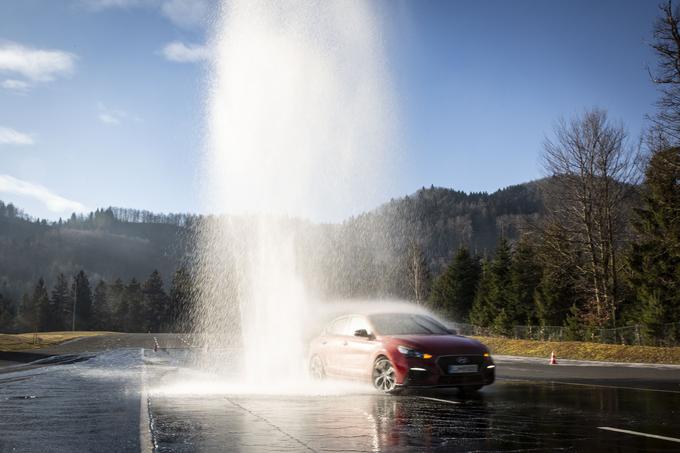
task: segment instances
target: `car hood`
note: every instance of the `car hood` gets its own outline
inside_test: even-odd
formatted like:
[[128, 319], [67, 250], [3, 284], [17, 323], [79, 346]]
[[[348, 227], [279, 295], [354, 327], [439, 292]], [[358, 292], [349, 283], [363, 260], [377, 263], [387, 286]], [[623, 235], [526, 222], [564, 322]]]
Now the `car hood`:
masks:
[[456, 335], [396, 335], [388, 337], [397, 345], [399, 344], [421, 351], [419, 352], [428, 353], [435, 355], [458, 354], [482, 354], [488, 350], [483, 344], [476, 340], [467, 337]]

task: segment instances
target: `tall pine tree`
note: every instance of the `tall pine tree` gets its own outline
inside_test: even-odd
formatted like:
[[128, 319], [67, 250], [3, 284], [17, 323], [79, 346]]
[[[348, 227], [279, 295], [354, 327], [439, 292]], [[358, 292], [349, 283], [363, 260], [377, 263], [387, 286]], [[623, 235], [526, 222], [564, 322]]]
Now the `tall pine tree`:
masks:
[[435, 309], [439, 310], [452, 319], [459, 322], [468, 322], [470, 314], [481, 275], [481, 266], [478, 258], [471, 255], [467, 248], [461, 247], [452, 261], [434, 283], [430, 297], [430, 303]]
[[529, 240], [525, 235], [516, 245], [512, 258], [511, 269], [511, 304], [505, 309], [511, 323], [517, 325], [533, 325], [536, 321], [536, 309], [534, 300], [537, 287], [541, 278], [541, 268], [536, 259], [536, 253]]
[[163, 288], [163, 281], [159, 272], [155, 269], [145, 282], [143, 287], [144, 301], [144, 306], [146, 311], [145, 322], [146, 330], [153, 332], [160, 332], [167, 329], [168, 323], [169, 308], [168, 297]]
[[71, 312], [72, 308], [72, 300], [71, 295], [69, 292], [69, 285], [67, 277], [62, 273], [60, 273], [52, 290], [50, 301], [50, 314], [55, 330], [70, 330], [70, 317], [67, 323], [67, 314]]
[[128, 305], [125, 311], [126, 315], [124, 322], [125, 326], [125, 331], [130, 332], [148, 332], [145, 316], [147, 315], [144, 305], [144, 297], [141, 286], [135, 278], [132, 278], [130, 282], [127, 286], [123, 297], [125, 302], [124, 303]]
[[123, 332], [128, 331], [129, 305], [125, 296], [126, 289], [122, 280], [118, 278], [109, 287], [108, 299], [112, 312], [112, 325], [110, 329]]
[[510, 315], [513, 303], [512, 290], [512, 277], [511, 270], [513, 253], [509, 243], [505, 238], [501, 238], [493, 259], [484, 269], [471, 315], [471, 319], [474, 323], [484, 327], [492, 326], [499, 334], [509, 334], [512, 326], [512, 319]]
[[194, 295], [191, 276], [184, 267], [180, 267], [173, 275], [169, 297], [169, 322], [174, 332], [184, 332], [188, 331], [191, 318], [191, 313]]
[[41, 277], [35, 287], [31, 299], [31, 309], [33, 312], [33, 317], [32, 319], [33, 323], [32, 330], [35, 332], [49, 330], [50, 321], [49, 320], [50, 313], [49, 308], [49, 298], [47, 288], [43, 278]]
[[73, 330], [87, 330], [92, 329], [90, 325], [92, 316], [92, 293], [87, 275], [82, 269], [74, 278], [71, 291], [72, 297], [74, 297], [75, 317], [75, 323], [71, 320]]
[[112, 326], [112, 313], [108, 299], [108, 286], [105, 281], [101, 280], [95, 286], [92, 310], [92, 315], [91, 328], [95, 330], [111, 330]]
[[630, 255], [631, 282], [638, 300], [640, 317], [645, 326], [645, 335], [651, 338], [663, 336], [664, 324], [680, 321], [680, 148], [670, 148], [655, 153], [651, 158], [646, 169], [643, 191], [644, 206], [635, 210], [637, 218], [634, 224], [639, 238], [634, 242]]

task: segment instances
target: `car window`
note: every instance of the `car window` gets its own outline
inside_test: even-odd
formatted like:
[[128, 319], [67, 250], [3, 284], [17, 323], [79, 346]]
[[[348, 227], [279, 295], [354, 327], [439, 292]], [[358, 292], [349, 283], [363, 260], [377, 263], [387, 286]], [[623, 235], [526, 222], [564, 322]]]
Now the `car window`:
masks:
[[451, 333], [443, 325], [430, 317], [416, 314], [397, 313], [391, 314], [376, 314], [369, 317], [377, 332], [384, 335], [395, 335], [418, 334], [424, 335], [433, 334], [439, 335]]
[[345, 332], [349, 322], [349, 317], [343, 317], [337, 319], [332, 322], [328, 329], [328, 333], [332, 335], [346, 335]]
[[371, 329], [369, 324], [365, 318], [361, 316], [353, 316], [349, 324], [348, 335], [354, 335], [357, 330], [363, 329], [370, 333], [371, 333]]

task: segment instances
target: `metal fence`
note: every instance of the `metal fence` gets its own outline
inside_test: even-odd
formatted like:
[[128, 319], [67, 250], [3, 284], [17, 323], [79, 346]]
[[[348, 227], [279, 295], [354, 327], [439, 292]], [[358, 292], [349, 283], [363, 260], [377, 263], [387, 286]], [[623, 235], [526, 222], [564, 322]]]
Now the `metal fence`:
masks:
[[540, 326], [514, 326], [511, 331], [504, 334], [490, 327], [482, 327], [461, 323], [453, 323], [453, 327], [462, 335], [501, 337], [546, 341], [582, 341], [611, 344], [658, 346], [680, 346], [680, 322], [661, 324], [655, 326], [637, 325], [606, 329], [590, 327]]

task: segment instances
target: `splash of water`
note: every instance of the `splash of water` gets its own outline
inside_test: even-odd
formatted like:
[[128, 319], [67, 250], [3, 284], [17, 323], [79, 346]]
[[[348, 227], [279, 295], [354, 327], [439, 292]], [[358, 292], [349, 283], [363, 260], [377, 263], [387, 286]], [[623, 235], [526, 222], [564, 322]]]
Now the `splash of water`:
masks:
[[213, 42], [215, 51], [208, 108], [208, 138], [205, 168], [205, 199], [208, 210], [225, 214], [203, 224], [200, 240], [198, 329], [210, 351], [226, 351], [222, 356], [210, 353], [210, 364], [245, 370], [240, 377], [250, 384], [268, 384], [274, 375], [278, 382], [300, 383], [304, 378], [305, 327], [311, 304], [317, 304], [319, 295], [312, 292], [310, 282], [323, 277], [318, 269], [300, 266], [300, 217], [318, 221], [336, 220], [352, 211], [366, 208], [381, 181], [379, 175], [392, 122], [389, 90], [379, 25], [369, 2], [235, 0], [224, 4]]

